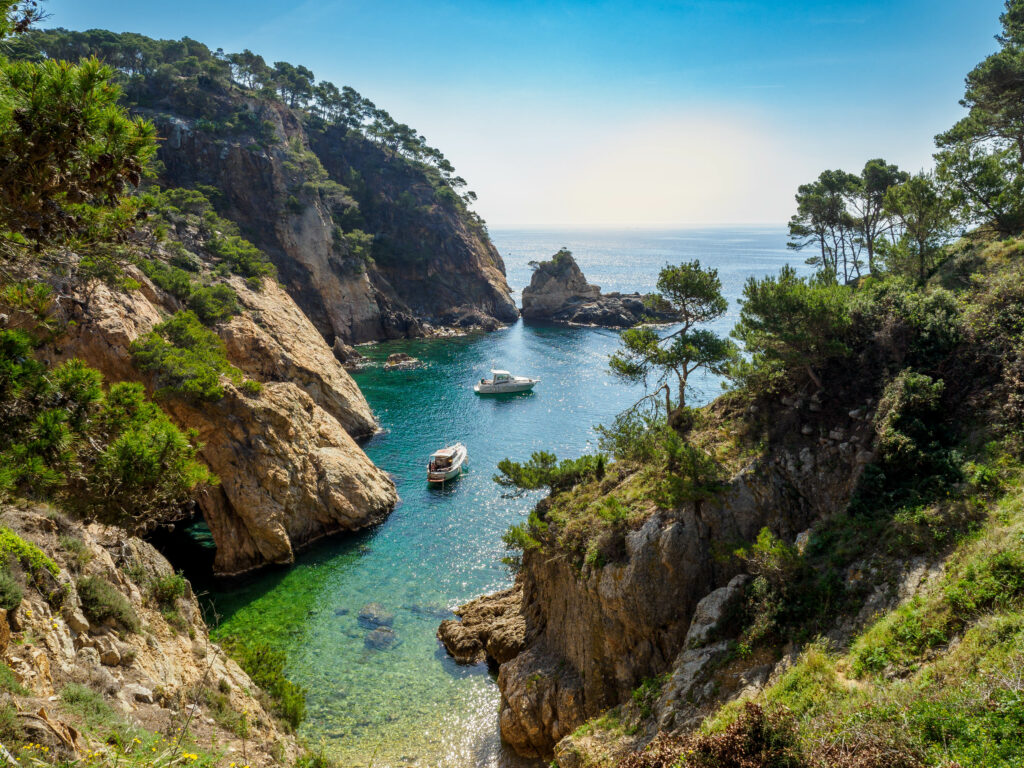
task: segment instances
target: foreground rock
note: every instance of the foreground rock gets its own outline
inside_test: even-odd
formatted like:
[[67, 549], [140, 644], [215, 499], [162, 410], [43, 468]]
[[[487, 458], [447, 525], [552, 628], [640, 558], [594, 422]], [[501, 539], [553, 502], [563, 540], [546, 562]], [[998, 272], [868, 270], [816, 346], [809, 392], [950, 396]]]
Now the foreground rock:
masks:
[[671, 322], [679, 318], [653, 295], [611, 293], [602, 294], [599, 286], [588, 284], [570, 251], [563, 249], [554, 255], [551, 260], [540, 263], [535, 269], [530, 284], [522, 293], [522, 315], [524, 319], [581, 325], [623, 328], [646, 322]]
[[[214, 744], [226, 754], [242, 756], [251, 768], [291, 764], [300, 752], [293, 736], [287, 735], [261, 703], [264, 697], [249, 676], [209, 637], [197, 599], [186, 581], [184, 594], [160, 604], [151, 596], [155, 580], [169, 578], [174, 572], [167, 560], [150, 544], [113, 527], [75, 522], [46, 506], [13, 507], [0, 504], [0, 523], [53, 559], [60, 570], [41, 593], [38, 581], [27, 576], [16, 561], [8, 564], [24, 591], [24, 598], [14, 610], [0, 610], [0, 656], [24, 690], [8, 687], [4, 697], [15, 704], [17, 725], [29, 741], [46, 746], [55, 763], [78, 764], [95, 751], [89, 763], [110, 765], [102, 756], [107, 733], [89, 733], [94, 724], [65, 709], [61, 693], [71, 683], [83, 686], [133, 725], [154, 733], [186, 734], [198, 744]], [[138, 632], [113, 622], [94, 620], [79, 596], [79, 585], [86, 578], [106, 581], [138, 621]], [[232, 723], [246, 722], [244, 738]], [[53, 599], [55, 585], [63, 595], [62, 602]]]
[[522, 651], [525, 645], [526, 623], [521, 613], [522, 601], [522, 586], [518, 584], [512, 588], [490, 595], [482, 596], [459, 608], [455, 614], [460, 618], [443, 621], [438, 628], [438, 637], [455, 660], [461, 664], [474, 664], [489, 658], [500, 664], [510, 660]]

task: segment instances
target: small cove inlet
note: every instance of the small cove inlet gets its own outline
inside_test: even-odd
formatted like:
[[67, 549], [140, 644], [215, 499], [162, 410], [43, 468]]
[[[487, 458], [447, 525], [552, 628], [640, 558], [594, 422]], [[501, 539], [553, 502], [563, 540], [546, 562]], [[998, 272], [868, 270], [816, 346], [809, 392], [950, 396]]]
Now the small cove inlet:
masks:
[[[301, 555], [293, 568], [271, 570], [207, 595], [211, 610], [220, 618], [214, 637], [237, 635], [266, 642], [286, 652], [290, 679], [308, 688], [308, 713], [300, 734], [313, 746], [320, 746], [347, 766], [527, 766], [501, 745], [497, 729], [498, 690], [487, 666], [459, 667], [447, 657], [434, 635], [438, 624], [455, 606], [479, 594], [509, 585], [501, 534], [528, 514], [537, 497], [506, 498], [491, 478], [501, 458], [524, 459], [541, 448], [567, 458], [598, 450], [593, 425], [609, 421], [643, 392], [616, 381], [607, 370], [607, 357], [618, 345], [618, 334], [609, 330], [522, 325], [489, 334], [449, 339], [397, 341], [361, 349], [375, 362], [402, 351], [425, 362], [419, 369], [386, 371], [377, 364], [355, 375], [384, 429], [364, 446], [371, 459], [394, 476], [402, 501], [385, 523], [372, 530], [323, 542]], [[508, 264], [510, 285], [521, 286], [529, 282], [528, 260], [547, 257], [564, 245], [574, 251], [589, 279], [610, 290], [650, 290], [661, 265], [696, 258], [719, 268], [727, 297], [735, 300], [747, 275], [774, 272], [791, 258], [782, 230], [730, 230], [659, 233], [579, 233], [497, 232], [492, 235]], [[431, 488], [423, 479], [425, 460], [436, 448], [458, 441], [465, 443], [473, 464], [457, 482]], [[492, 398], [475, 396], [470, 386], [495, 365], [541, 378], [545, 384], [532, 393]], [[371, 647], [358, 614], [367, 603], [378, 603], [390, 615], [396, 642], [384, 650]], [[720, 390], [716, 380], [698, 382], [699, 398], [706, 401]], [[726, 332], [734, 320], [734, 310], [717, 331]]]

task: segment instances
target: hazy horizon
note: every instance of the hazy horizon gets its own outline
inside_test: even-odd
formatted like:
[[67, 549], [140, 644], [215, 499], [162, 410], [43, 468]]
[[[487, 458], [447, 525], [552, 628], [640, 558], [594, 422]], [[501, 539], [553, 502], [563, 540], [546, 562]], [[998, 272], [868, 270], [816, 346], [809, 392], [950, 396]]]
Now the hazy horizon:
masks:
[[49, 0], [47, 25], [81, 29], [99, 27], [165, 38], [188, 36], [230, 52], [249, 48], [269, 61], [284, 60], [310, 67], [318, 78], [352, 86], [440, 148], [480, 198], [475, 207], [492, 228], [651, 228], [769, 223], [784, 225], [793, 211], [795, 188], [829, 167], [858, 172], [868, 158], [883, 157], [912, 172], [931, 166], [932, 137], [960, 118], [964, 73], [994, 48], [1002, 0], [918, 0], [835, 2], [756, 0], [649, 2], [433, 2], [346, 0], [307, 1], [288, 9], [268, 0], [142, 4], [128, 0]]

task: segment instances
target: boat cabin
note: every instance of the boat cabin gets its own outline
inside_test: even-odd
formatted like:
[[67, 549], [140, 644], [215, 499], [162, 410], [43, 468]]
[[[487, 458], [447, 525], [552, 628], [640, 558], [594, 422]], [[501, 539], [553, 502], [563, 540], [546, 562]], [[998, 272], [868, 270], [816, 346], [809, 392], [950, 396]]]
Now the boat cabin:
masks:
[[455, 447], [449, 447], [438, 451], [432, 454], [430, 458], [429, 468], [432, 470], [445, 470], [451, 467], [456, 453]]
[[491, 382], [496, 384], [502, 382], [511, 381], [513, 378], [510, 372], [502, 370], [491, 370], [492, 378]]

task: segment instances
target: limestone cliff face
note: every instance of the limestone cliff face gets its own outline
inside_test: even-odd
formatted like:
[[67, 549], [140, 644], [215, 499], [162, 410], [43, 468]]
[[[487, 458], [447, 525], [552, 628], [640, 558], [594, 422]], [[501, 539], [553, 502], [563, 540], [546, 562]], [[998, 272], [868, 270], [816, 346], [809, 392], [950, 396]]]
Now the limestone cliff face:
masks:
[[602, 293], [600, 287], [589, 283], [570, 252], [562, 250], [551, 259], [540, 263], [532, 274], [530, 285], [522, 290], [522, 314], [524, 319], [569, 324], [625, 328], [644, 322], [670, 322], [679, 318], [666, 306], [658, 306], [649, 296], [638, 294]]
[[[308, 135], [294, 112], [279, 104], [247, 101], [245, 105], [273, 125], [276, 140], [270, 143], [246, 136], [225, 138], [196, 127], [196, 120], [149, 113], [163, 138], [159, 155], [164, 167], [161, 183], [190, 189], [200, 184], [218, 188], [220, 213], [239, 224], [244, 235], [269, 255], [290, 295], [330, 344], [337, 338], [346, 343], [426, 335], [432, 325], [474, 325], [490, 330], [518, 317], [504, 274], [504, 264], [484, 231], [472, 223], [453, 201], [439, 196], [421, 169], [402, 159], [385, 153], [360, 135], [333, 129]], [[362, 253], [345, 236], [358, 229], [373, 237]]]
[[[119, 713], [153, 733], [180, 733], [179, 728], [187, 730], [185, 743], [218, 744], [218, 748], [255, 768], [293, 762], [299, 751], [295, 739], [282, 731], [260, 701], [256, 684], [209, 637], [196, 597], [186, 582], [185, 594], [161, 605], [153, 596], [153, 583], [174, 573], [170, 563], [146, 541], [127, 536], [122, 530], [96, 524], [82, 525], [48, 508], [0, 506], [0, 524], [43, 550], [60, 569], [42, 589], [37, 578], [24, 577], [25, 597], [15, 610], [0, 610], [0, 655], [26, 690], [15, 695], [16, 722], [30, 742], [45, 745], [52, 757], [73, 762], [96, 750], [96, 759], [105, 764], [105, 746], [70, 712], [64, 711], [59, 693], [71, 682], [88, 687]], [[91, 620], [78, 591], [84, 579], [101, 579], [119, 594], [139, 620], [139, 632], [131, 632], [111, 621]], [[226, 726], [246, 719], [247, 737]], [[17, 562], [13, 562], [14, 578], [22, 579]]]
[[[246, 396], [229, 384], [221, 401], [197, 405], [171, 399], [163, 404], [180, 425], [197, 429], [203, 446], [201, 456], [222, 482], [200, 496], [199, 502], [217, 545], [215, 568], [221, 574], [235, 574], [269, 563], [291, 563], [296, 549], [327, 534], [364, 527], [382, 520], [398, 500], [392, 480], [368, 459], [351, 437], [372, 434], [376, 425], [366, 400], [313, 326], [285, 292], [266, 279], [260, 293], [250, 289], [237, 277], [229, 280], [247, 311], [218, 327], [232, 362], [265, 385], [258, 396]], [[77, 357], [103, 372], [109, 380], [148, 380], [131, 364], [130, 343], [177, 308], [174, 299], [156, 288], [140, 273], [135, 273], [143, 290], [129, 293], [98, 287], [86, 306], [77, 305], [72, 318], [75, 323], [54, 354], [61, 359]]]
[[[869, 453], [856, 447], [867, 444], [870, 428], [860, 421], [833, 431], [834, 438], [808, 439], [779, 449], [740, 472], [716, 500], [657, 513], [626, 537], [626, 558], [600, 567], [574, 565], [568, 556], [550, 547], [525, 552], [519, 581], [522, 591], [521, 618], [524, 623], [520, 652], [500, 666], [498, 682], [502, 695], [500, 719], [502, 737], [522, 755], [550, 758], [557, 743], [586, 720], [626, 700], [643, 679], [671, 670], [681, 651], [699, 601], [714, 589], [725, 586], [737, 573], [714, 555], [714, 543], [750, 541], [766, 526], [784, 540], [792, 541], [815, 521], [845, 507]], [[485, 649], [495, 621], [466, 625]], [[449, 630], [441, 635], [449, 647], [473, 648], [469, 639]]]

